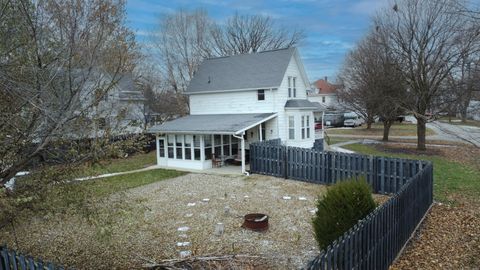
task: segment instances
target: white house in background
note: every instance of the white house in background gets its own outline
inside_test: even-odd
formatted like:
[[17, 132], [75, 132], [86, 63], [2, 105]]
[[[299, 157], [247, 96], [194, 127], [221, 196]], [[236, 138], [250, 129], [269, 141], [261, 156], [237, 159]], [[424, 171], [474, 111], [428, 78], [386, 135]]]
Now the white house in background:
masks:
[[333, 84], [329, 82], [327, 77], [323, 78], [325, 79], [320, 79], [314, 82], [311, 86], [312, 90], [308, 91], [308, 100], [312, 102], [317, 106], [317, 110], [315, 110], [315, 119], [319, 121], [323, 111], [337, 111], [342, 109], [341, 105], [339, 101], [337, 91], [340, 87], [339, 85]]
[[149, 132], [156, 135], [157, 145], [157, 163], [161, 166], [186, 168], [203, 170], [229, 159], [240, 162], [244, 173], [246, 168], [245, 164], [251, 142], [280, 138], [285, 145], [310, 148], [314, 145], [314, 124], [313, 111], [317, 107], [307, 100], [307, 88], [309, 84], [302, 61], [296, 48], [289, 48], [255, 53], [206, 59], [200, 66], [186, 91], [189, 96], [190, 108], [190, 115], [150, 128]]
[[480, 100], [471, 100], [467, 109], [467, 118], [478, 121], [480, 121]]

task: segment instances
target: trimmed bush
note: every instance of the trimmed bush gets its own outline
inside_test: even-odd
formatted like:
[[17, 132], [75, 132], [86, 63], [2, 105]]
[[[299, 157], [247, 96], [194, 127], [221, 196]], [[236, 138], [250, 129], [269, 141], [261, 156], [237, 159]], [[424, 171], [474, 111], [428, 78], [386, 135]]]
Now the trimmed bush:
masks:
[[359, 221], [365, 217], [376, 208], [376, 204], [373, 199], [371, 189], [369, 185], [363, 177], [359, 179], [351, 179], [336, 183], [327, 189], [326, 194], [318, 200], [317, 207], [317, 212], [313, 220], [314, 233], [320, 249], [324, 249], [335, 240], [341, 236]]

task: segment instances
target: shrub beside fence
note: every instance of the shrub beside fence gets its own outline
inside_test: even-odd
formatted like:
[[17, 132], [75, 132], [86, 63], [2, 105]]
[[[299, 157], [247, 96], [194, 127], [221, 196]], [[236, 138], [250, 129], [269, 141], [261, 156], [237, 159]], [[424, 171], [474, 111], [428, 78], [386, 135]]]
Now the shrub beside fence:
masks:
[[21, 254], [17, 254], [14, 250], [10, 250], [4, 246], [0, 246], [0, 270], [44, 270], [62, 270], [66, 268], [56, 266], [49, 262], [44, 262], [39, 259], [35, 259], [29, 256], [25, 256]]
[[310, 149], [288, 147], [278, 144], [256, 143], [250, 145], [250, 172], [321, 184], [331, 184], [346, 178], [365, 176], [375, 193], [392, 194], [391, 198], [358, 223], [323, 251], [312, 261], [308, 265], [306, 269], [387, 269], [399, 254], [429, 209], [433, 201], [433, 165], [429, 162], [423, 161], [391, 158], [332, 152], [322, 152]]

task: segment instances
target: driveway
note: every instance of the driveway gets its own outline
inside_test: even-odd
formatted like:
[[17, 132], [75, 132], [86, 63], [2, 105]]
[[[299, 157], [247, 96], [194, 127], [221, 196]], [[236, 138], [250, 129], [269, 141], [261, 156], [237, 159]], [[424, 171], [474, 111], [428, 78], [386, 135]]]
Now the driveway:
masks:
[[430, 128], [436, 132], [436, 135], [427, 137], [430, 139], [435, 140], [453, 141], [458, 142], [469, 143], [476, 146], [476, 147], [480, 147], [480, 128], [471, 126], [453, 125], [437, 121], [433, 121], [435, 122], [428, 123], [426, 127]]

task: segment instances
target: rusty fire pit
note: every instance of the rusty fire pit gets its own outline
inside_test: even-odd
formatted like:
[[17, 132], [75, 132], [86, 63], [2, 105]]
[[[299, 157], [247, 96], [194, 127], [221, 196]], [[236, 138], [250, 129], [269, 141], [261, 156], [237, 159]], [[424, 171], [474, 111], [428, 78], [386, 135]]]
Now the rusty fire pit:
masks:
[[266, 214], [256, 213], [251, 213], [253, 214], [248, 214], [244, 216], [244, 222], [242, 225], [243, 228], [249, 229], [255, 231], [264, 231], [268, 229], [268, 217]]

